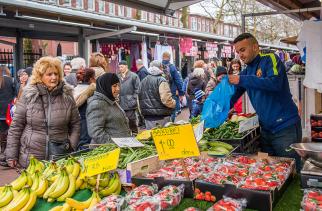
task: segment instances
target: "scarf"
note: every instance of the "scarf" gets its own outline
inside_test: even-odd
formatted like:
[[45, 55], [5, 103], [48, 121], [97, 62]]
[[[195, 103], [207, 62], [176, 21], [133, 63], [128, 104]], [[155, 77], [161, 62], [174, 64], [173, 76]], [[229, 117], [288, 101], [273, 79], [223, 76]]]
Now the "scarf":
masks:
[[119, 79], [117, 75], [113, 73], [106, 73], [97, 78], [96, 85], [96, 91], [102, 94], [103, 94], [110, 99], [110, 100], [115, 101], [115, 99], [112, 93], [112, 86], [117, 83], [119, 83]]

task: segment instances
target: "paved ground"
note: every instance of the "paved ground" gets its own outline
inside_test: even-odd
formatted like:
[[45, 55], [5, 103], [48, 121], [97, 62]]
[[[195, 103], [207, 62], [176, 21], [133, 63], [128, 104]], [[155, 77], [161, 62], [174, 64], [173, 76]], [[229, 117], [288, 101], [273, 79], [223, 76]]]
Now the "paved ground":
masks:
[[[15, 169], [12, 169], [0, 166], [0, 186], [2, 186], [9, 183], [15, 179], [18, 175], [18, 174]], [[176, 121], [181, 120], [185, 120], [187, 121], [189, 117], [189, 112], [187, 108], [184, 108], [181, 113], [177, 116]]]

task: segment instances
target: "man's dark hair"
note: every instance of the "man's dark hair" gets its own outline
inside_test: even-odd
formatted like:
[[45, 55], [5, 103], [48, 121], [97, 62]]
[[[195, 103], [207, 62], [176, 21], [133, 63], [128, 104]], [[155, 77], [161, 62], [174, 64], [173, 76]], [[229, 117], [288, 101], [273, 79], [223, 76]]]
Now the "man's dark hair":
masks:
[[95, 70], [94, 70], [90, 68], [85, 68], [85, 72], [83, 80], [83, 82], [88, 83], [89, 83], [91, 78], [95, 78]]
[[236, 44], [236, 43], [246, 39], [250, 39], [251, 40], [253, 44], [258, 44], [258, 41], [257, 40], [252, 34], [248, 33], [243, 33], [241, 34], [234, 39], [233, 43]]

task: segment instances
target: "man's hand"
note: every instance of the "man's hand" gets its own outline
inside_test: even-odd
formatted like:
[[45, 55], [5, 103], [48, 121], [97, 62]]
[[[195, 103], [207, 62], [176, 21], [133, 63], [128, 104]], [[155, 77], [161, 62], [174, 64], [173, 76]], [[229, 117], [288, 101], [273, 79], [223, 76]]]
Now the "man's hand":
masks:
[[239, 84], [240, 76], [238, 75], [228, 75], [229, 78], [229, 82], [232, 84]]
[[184, 96], [179, 96], [179, 100], [182, 104], [184, 97]]

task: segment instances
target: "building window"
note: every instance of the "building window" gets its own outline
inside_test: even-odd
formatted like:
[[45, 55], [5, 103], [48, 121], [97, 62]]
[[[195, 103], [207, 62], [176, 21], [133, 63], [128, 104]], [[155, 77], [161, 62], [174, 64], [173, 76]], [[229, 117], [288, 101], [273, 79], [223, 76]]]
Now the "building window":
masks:
[[147, 19], [147, 12], [145, 11], [141, 11], [141, 20], [142, 20], [146, 21]]
[[202, 29], [201, 29], [204, 33], [205, 29], [205, 20], [203, 18], [202, 23]]
[[76, 0], [76, 8], [83, 9], [83, 0]]
[[224, 36], [229, 36], [229, 25], [224, 25]]
[[126, 17], [131, 18], [132, 18], [132, 8], [128, 7], [126, 7]]
[[210, 32], [210, 26], [209, 21], [206, 21], [206, 30], [205, 28], [206, 32]]
[[71, 6], [71, 0], [64, 0], [62, 1], [64, 6]]
[[197, 30], [197, 21], [195, 17], [191, 17], [191, 29], [193, 30]]
[[161, 22], [161, 16], [158, 14], [156, 14], [155, 17], [156, 18], [155, 23], [156, 23], [160, 24]]
[[118, 16], [124, 16], [124, 6], [118, 5]]
[[178, 15], [176, 12], [174, 15], [173, 23], [175, 27], [178, 27], [179, 20], [178, 19]]
[[153, 13], [149, 13], [148, 18], [149, 16], [149, 21], [152, 22], [154, 22], [154, 14]]
[[179, 17], [179, 21], [178, 19], [179, 23], [179, 27], [182, 28], [183, 28], [183, 24], [181, 20], [182, 16], [180, 13]]
[[88, 10], [94, 11], [95, 5], [95, 1], [93, 0], [88, 0]]
[[48, 3], [57, 4], [57, 0], [47, 0]]
[[167, 24], [167, 16], [162, 16], [162, 24]]
[[109, 14], [111, 15], [115, 15], [115, 7], [114, 3], [109, 3]]
[[99, 0], [99, 12], [104, 13], [105, 13], [105, 1], [101, 0]]
[[198, 18], [198, 23], [197, 30], [200, 31], [201, 31], [201, 20], [202, 19]]
[[170, 17], [168, 18], [169, 26], [173, 26], [173, 18]]

